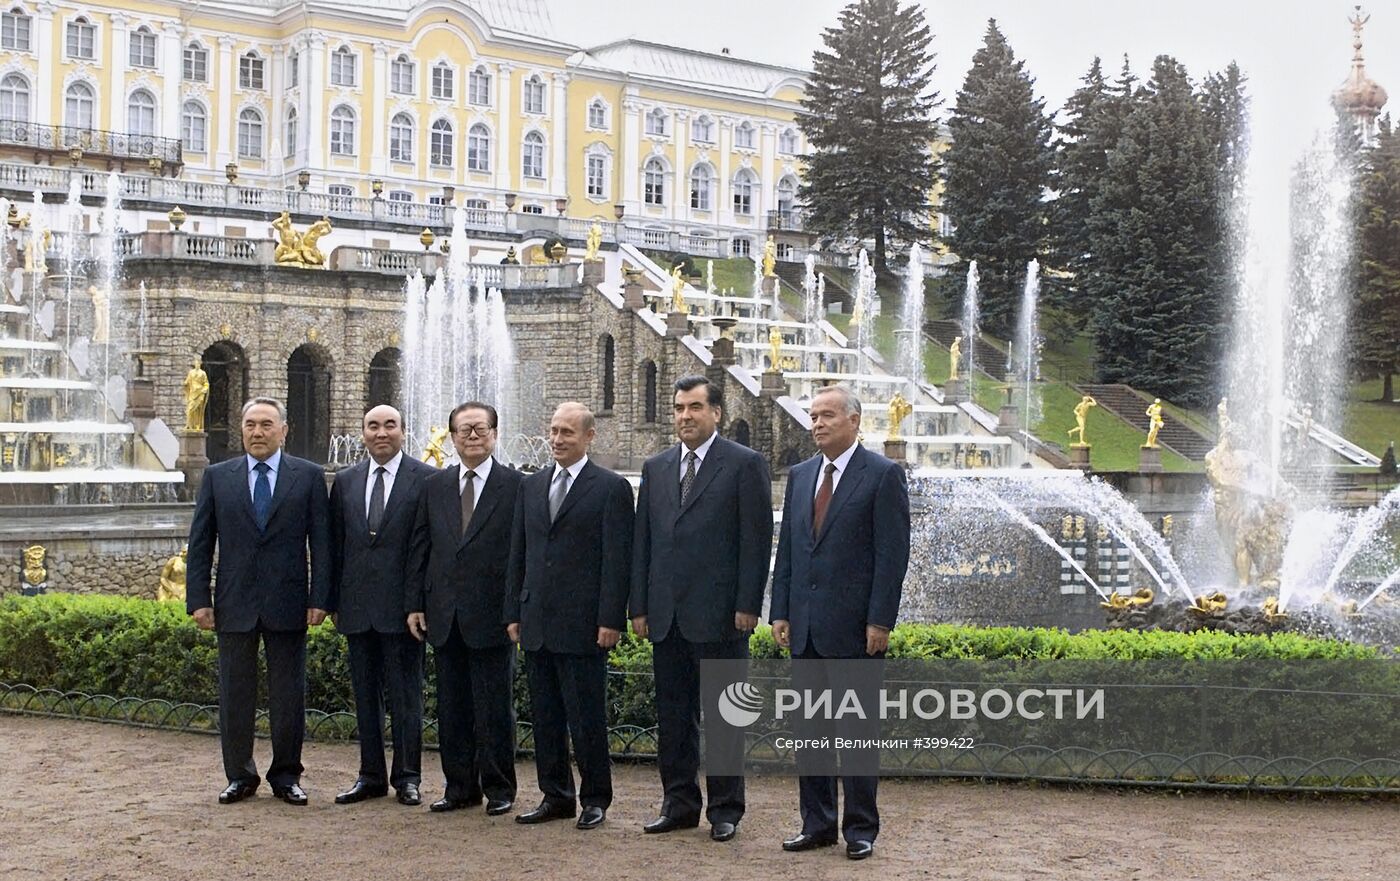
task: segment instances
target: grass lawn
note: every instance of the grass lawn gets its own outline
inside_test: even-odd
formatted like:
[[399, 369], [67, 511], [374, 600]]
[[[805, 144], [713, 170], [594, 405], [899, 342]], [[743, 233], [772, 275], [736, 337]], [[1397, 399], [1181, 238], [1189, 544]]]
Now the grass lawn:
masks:
[[1392, 402], [1386, 403], [1378, 401], [1382, 386], [1381, 379], [1353, 383], [1346, 407], [1343, 436], [1378, 456], [1382, 456], [1391, 441], [1400, 442], [1400, 404]]

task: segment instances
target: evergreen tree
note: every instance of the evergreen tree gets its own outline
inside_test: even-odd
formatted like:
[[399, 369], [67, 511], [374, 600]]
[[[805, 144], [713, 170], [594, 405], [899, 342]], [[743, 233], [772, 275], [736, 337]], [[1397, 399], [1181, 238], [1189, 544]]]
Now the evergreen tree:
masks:
[[1098, 372], [1102, 381], [1125, 382], [1185, 404], [1203, 406], [1213, 399], [1225, 332], [1223, 300], [1214, 283], [1215, 248], [1220, 239], [1216, 155], [1205, 113], [1184, 67], [1167, 55], [1156, 58], [1151, 79], [1142, 89], [1115, 148], [1109, 153], [1106, 183], [1092, 199], [1091, 248], [1093, 254], [1094, 328], [1098, 349]]
[[1394, 400], [1393, 374], [1400, 370], [1400, 131], [1396, 131], [1387, 116], [1382, 122], [1376, 144], [1366, 155], [1359, 183], [1360, 218], [1356, 244], [1359, 274], [1355, 288], [1351, 331], [1354, 370], [1364, 378], [1382, 377], [1381, 400], [1387, 402]]
[[1235, 294], [1233, 287], [1238, 277], [1232, 265], [1244, 248], [1245, 238], [1241, 208], [1244, 204], [1245, 173], [1248, 154], [1248, 99], [1245, 92], [1245, 78], [1236, 64], [1232, 62], [1223, 73], [1209, 75], [1205, 80], [1200, 98], [1205, 115], [1206, 135], [1214, 155], [1216, 202], [1221, 233], [1210, 249], [1214, 280], [1213, 295], [1219, 299], [1223, 308], [1222, 320], [1228, 323]]
[[948, 244], [960, 260], [952, 274], [960, 277], [971, 259], [979, 262], [982, 326], [989, 333], [1006, 337], [1013, 325], [1028, 260], [1047, 257], [1048, 211], [1045, 197], [1049, 187], [1053, 154], [1050, 145], [1051, 124], [1042, 99], [1035, 98], [1032, 79], [993, 20], [989, 20], [983, 46], [977, 51], [948, 123], [953, 141], [944, 156], [945, 177], [944, 208], [956, 228]]
[[802, 103], [799, 125], [813, 147], [799, 196], [806, 206], [805, 225], [828, 241], [873, 240], [872, 262], [878, 272], [886, 271], [889, 252], [907, 243], [930, 241], [930, 197], [937, 175], [932, 147], [938, 133], [933, 114], [938, 95], [929, 88], [934, 68], [930, 50], [931, 34], [918, 3], [901, 7], [898, 0], [857, 0], [842, 10], [837, 27], [824, 30], [824, 48], [815, 53], [810, 87]]

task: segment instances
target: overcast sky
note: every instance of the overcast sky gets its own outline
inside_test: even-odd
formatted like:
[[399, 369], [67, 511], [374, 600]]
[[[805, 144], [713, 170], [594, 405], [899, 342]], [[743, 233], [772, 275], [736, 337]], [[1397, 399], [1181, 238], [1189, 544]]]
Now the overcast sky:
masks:
[[[1251, 91], [1281, 112], [1288, 105], [1325, 112], [1326, 97], [1348, 74], [1351, 53], [1349, 17], [1353, 4], [1336, 0], [1124, 0], [1114, 3], [1085, 0], [924, 0], [923, 5], [934, 36], [933, 48], [937, 56], [936, 86], [949, 108], [982, 39], [988, 17], [995, 17], [1053, 110], [1074, 88], [1095, 54], [1104, 57], [1106, 69], [1116, 72], [1126, 51], [1140, 75], [1149, 72], [1152, 58], [1166, 52], [1185, 64], [1195, 79], [1237, 60], [1251, 80]], [[559, 37], [575, 44], [592, 45], [628, 36], [715, 52], [727, 46], [734, 55], [808, 69], [823, 28], [835, 24], [842, 0], [708, 0], [702, 3], [656, 0], [548, 0]], [[1400, 100], [1400, 6], [1373, 2], [1365, 37], [1369, 74]]]

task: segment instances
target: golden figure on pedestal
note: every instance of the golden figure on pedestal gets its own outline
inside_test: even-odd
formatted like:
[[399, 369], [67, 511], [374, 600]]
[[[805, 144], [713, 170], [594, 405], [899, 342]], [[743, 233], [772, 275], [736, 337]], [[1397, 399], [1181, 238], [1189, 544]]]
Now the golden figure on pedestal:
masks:
[[107, 291], [92, 284], [88, 289], [88, 295], [92, 299], [94, 310], [94, 328], [90, 342], [97, 344], [109, 343], [110, 327], [110, 296]]
[[900, 392], [896, 392], [888, 404], [889, 428], [886, 439], [892, 441], [902, 439], [901, 425], [903, 420], [913, 412], [913, 407]]
[[196, 356], [182, 386], [185, 402], [185, 432], [204, 432], [205, 416], [205, 409], [209, 395], [210, 387], [207, 373], [202, 370], [201, 359]]
[[1152, 404], [1146, 409], [1145, 414], [1149, 419], [1149, 429], [1145, 447], [1154, 448], [1158, 447], [1157, 439], [1160, 429], [1164, 426], [1163, 409], [1161, 399], [1157, 397]]
[[36, 544], [22, 549], [22, 555], [23, 565], [22, 572], [25, 582], [32, 587], [38, 587], [46, 582], [48, 573], [46, 566], [46, 547]]
[[450, 433], [449, 429], [442, 427], [430, 427], [430, 438], [423, 454], [422, 461], [433, 464], [436, 468], [440, 469], [444, 467], [445, 457], [445, 450], [443, 445]]
[[683, 267], [680, 263], [671, 269], [671, 311], [684, 314], [687, 310], [684, 292], [685, 280], [683, 274]]
[[599, 251], [602, 240], [602, 229], [599, 223], [595, 222], [590, 225], [586, 241], [586, 249], [584, 257], [585, 262], [599, 261]]
[[783, 339], [782, 333], [776, 324], [771, 324], [768, 339], [770, 348], [769, 367], [769, 372], [779, 372], [781, 367]]
[[1079, 440], [1072, 446], [1081, 447], [1089, 446], [1085, 436], [1087, 417], [1090, 408], [1097, 406], [1097, 402], [1091, 395], [1084, 395], [1079, 403], [1075, 406], [1073, 411], [1076, 421], [1076, 427], [1069, 430], [1068, 435], [1073, 438], [1077, 433]]
[[160, 575], [157, 596], [157, 601], [184, 601], [186, 597], [186, 562], [188, 547], [187, 543], [182, 548], [179, 554], [170, 557], [164, 565]]
[[303, 234], [292, 228], [289, 212], [283, 211], [272, 225], [278, 234], [278, 243], [274, 252], [274, 261], [279, 265], [306, 267], [325, 265], [325, 256], [317, 245], [319, 239], [330, 232], [332, 227], [328, 217], [324, 217], [314, 223]]
[[762, 263], [762, 273], [765, 278], [775, 277], [776, 253], [776, 245], [773, 237], [769, 235], [766, 240], [763, 248]]
[[963, 337], [958, 335], [951, 344], [949, 348], [949, 357], [950, 361], [949, 376], [950, 383], [958, 379], [958, 367], [961, 355], [961, 345]]

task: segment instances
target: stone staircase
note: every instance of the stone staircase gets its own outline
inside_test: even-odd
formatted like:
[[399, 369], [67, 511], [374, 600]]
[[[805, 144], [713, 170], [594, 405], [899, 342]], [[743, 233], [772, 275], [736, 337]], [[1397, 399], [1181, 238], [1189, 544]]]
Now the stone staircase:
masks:
[[[1007, 354], [979, 336], [976, 345], [975, 358], [977, 370], [999, 381], [1005, 381], [1006, 363]], [[950, 347], [954, 339], [963, 333], [961, 323], [953, 320], [929, 320], [924, 323], [925, 334], [944, 348]], [[964, 352], [966, 352], [966, 341], [964, 341]]]
[[[805, 278], [805, 267], [803, 263], [779, 261], [775, 266], [775, 273], [783, 283], [801, 295]], [[825, 303], [840, 302], [844, 311], [849, 312], [853, 301], [853, 294], [829, 273], [825, 275]], [[819, 265], [816, 270], [821, 274], [822, 270]]]
[[[1073, 387], [1081, 393], [1093, 396], [1100, 407], [1109, 411], [1142, 432], [1144, 440], [1149, 429], [1149, 420], [1144, 411], [1153, 399], [1124, 384], [1100, 384], [1082, 383]], [[1214, 438], [1206, 436], [1165, 414], [1165, 424], [1158, 434], [1158, 443], [1192, 461], [1203, 461], [1205, 456], [1215, 445]]]

